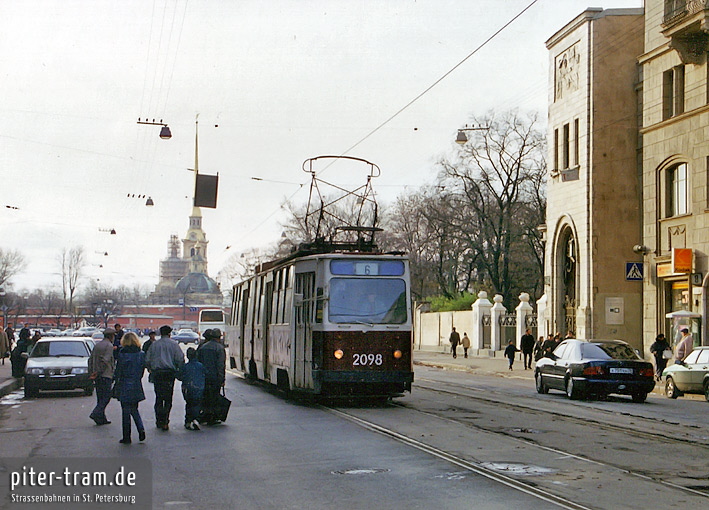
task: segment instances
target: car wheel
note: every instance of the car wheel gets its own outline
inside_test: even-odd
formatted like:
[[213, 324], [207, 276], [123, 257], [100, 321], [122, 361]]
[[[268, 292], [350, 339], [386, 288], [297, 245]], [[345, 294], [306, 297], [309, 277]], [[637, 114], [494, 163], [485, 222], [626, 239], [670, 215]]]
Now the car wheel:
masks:
[[572, 377], [568, 377], [566, 381], [566, 393], [568, 398], [574, 400], [578, 399], [580, 397], [580, 393], [575, 384]]
[[705, 380], [703, 388], [704, 388], [704, 393], [706, 401], [709, 402], [709, 380]]
[[33, 398], [38, 396], [39, 394], [39, 390], [33, 386], [25, 384], [24, 389], [24, 394], [25, 398]]
[[675, 399], [679, 397], [679, 392], [676, 387], [672, 377], [667, 377], [665, 388], [665, 393], [668, 398]]
[[538, 370], [535, 374], [535, 379], [536, 389], [539, 394], [547, 394], [549, 390], [548, 389], [546, 385], [544, 384], [541, 372]]
[[632, 401], [638, 403], [642, 403], [646, 401], [647, 397], [647, 393], [635, 393], [630, 397], [632, 397]]

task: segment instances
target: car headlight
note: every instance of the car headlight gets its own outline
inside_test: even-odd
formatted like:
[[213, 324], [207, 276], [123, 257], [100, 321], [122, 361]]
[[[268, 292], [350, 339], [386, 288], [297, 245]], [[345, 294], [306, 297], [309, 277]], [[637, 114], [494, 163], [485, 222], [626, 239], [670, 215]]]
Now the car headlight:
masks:
[[43, 373], [43, 369], [41, 368], [30, 368], [26, 370], [26, 373], [29, 375], [40, 375]]
[[72, 369], [72, 373], [75, 374], [84, 374], [88, 373], [88, 368], [84, 367], [76, 367]]

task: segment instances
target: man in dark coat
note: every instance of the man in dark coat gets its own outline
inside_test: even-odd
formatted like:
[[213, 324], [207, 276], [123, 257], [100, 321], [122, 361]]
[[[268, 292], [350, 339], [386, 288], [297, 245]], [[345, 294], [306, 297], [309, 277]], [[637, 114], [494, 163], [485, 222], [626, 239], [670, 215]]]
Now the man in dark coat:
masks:
[[181, 372], [184, 365], [184, 355], [177, 342], [169, 337], [172, 330], [170, 326], [164, 325], [159, 330], [161, 337], [156, 342], [152, 343], [145, 356], [146, 366], [150, 372], [155, 392], [155, 402], [154, 406], [157, 428], [165, 431], [169, 430], [169, 419], [172, 406], [174, 386], [175, 379], [181, 376]]
[[200, 421], [205, 422], [209, 425], [215, 425], [218, 421], [215, 415], [215, 410], [220, 390], [224, 386], [225, 382], [226, 354], [225, 349], [221, 342], [221, 330], [214, 328], [209, 334], [208, 340], [197, 349], [197, 360], [203, 365], [205, 374], [205, 386], [203, 395], [202, 406], [203, 413]]
[[531, 333], [531, 329], [526, 329], [525, 334], [521, 338], [520, 346], [523, 354], [524, 369], [531, 369], [532, 357], [533, 352], [535, 343], [534, 337]]
[[457, 358], [457, 346], [460, 342], [460, 336], [458, 332], [456, 331], [455, 327], [453, 327], [449, 339], [450, 344], [451, 342], [451, 350], [453, 358]]
[[93, 379], [96, 391], [97, 404], [90, 414], [90, 418], [98, 425], [104, 425], [112, 423], [106, 417], [105, 410], [111, 398], [111, 387], [113, 382], [115, 366], [115, 359], [113, 353], [113, 342], [115, 331], [113, 328], [106, 328], [103, 333], [104, 337], [94, 348], [91, 353], [88, 363], [88, 369], [89, 373]]

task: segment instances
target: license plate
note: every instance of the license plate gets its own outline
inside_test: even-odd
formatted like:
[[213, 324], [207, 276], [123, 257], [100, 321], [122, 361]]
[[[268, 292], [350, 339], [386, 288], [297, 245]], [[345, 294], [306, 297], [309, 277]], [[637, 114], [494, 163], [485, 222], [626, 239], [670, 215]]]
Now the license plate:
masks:
[[615, 374], [633, 374], [634, 372], [635, 371], [631, 368], [610, 368], [610, 373]]

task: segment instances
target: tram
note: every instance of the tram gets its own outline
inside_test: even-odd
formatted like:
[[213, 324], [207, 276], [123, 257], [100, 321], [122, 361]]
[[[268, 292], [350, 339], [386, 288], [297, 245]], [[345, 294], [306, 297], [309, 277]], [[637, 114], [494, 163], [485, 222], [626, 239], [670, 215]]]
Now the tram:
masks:
[[230, 340], [230, 365], [249, 377], [270, 383], [287, 392], [298, 392], [330, 397], [357, 396], [394, 397], [410, 391], [413, 378], [412, 343], [412, 320], [408, 258], [399, 254], [388, 254], [371, 251], [343, 250], [331, 242], [303, 249], [284, 258], [259, 266], [254, 276], [234, 286], [231, 323], [227, 328]]

